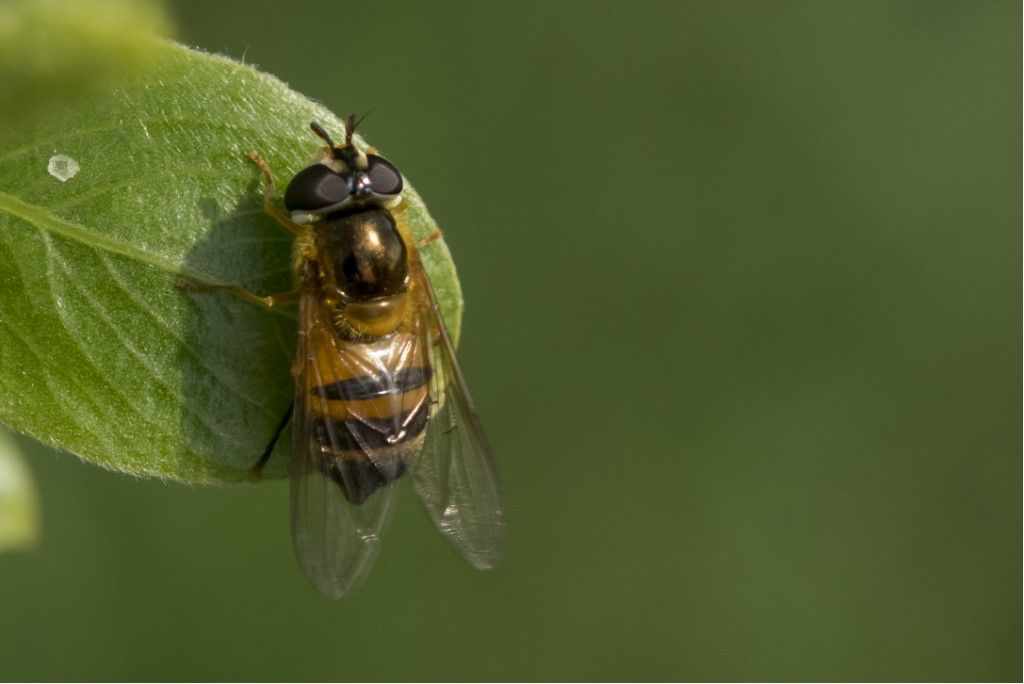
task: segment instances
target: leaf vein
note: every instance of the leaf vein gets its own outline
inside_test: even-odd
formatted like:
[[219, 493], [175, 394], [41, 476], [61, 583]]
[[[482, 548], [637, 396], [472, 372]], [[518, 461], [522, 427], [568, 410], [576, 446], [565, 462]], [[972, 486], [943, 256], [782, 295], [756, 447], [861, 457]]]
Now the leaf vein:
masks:
[[[111, 394], [115, 396], [133, 412], [155, 425], [126, 395], [121, 387], [112, 382], [104, 371], [79, 344], [79, 349], [84, 360], [92, 369], [99, 380], [111, 390]], [[54, 256], [55, 247], [52, 240], [46, 231], [41, 231], [40, 237], [46, 249], [47, 259], [46, 278], [51, 298], [56, 305], [59, 299], [58, 293], [60, 289], [55, 282], [51, 265], [58, 263]], [[69, 333], [73, 332], [61, 313], [64, 309], [60, 306], [55, 306], [63, 325]], [[86, 293], [85, 300], [91, 306], [90, 296]], [[67, 273], [63, 266], [60, 266], [63, 271]]]
[[[178, 262], [155, 255], [123, 242], [114, 240], [102, 234], [65, 219], [51, 215], [38, 206], [25, 202], [7, 193], [0, 192], [0, 211], [5, 211], [42, 231], [52, 232], [97, 250], [101, 250], [129, 258], [173, 274], [180, 274], [190, 278], [216, 284], [218, 280], [207, 274], [190, 269]], [[294, 319], [294, 315], [279, 309], [272, 309], [268, 312]]]
[[[189, 405], [180, 390], [172, 386], [153, 363], [152, 359], [141, 353], [112, 319], [107, 311], [88, 288], [81, 291], [83, 300], [105, 324], [115, 338], [130, 356], [136, 360], [155, 382], [177, 400], [180, 405], [191, 414], [197, 417], [199, 422], [211, 432], [223, 438], [227, 437], [227, 433], [216, 427], [212, 421]], [[118, 387], [118, 392], [123, 400], [139, 415], [146, 419], [151, 424], [156, 425], [151, 416], [137, 406], [135, 402], [130, 401], [124, 391]], [[55, 259], [56, 249], [51, 240], [46, 240], [49, 259], [55, 262], [67, 277], [72, 277], [61, 259]], [[96, 368], [97, 372], [110, 387], [115, 387], [107, 381], [105, 375], [90, 358], [90, 363]], [[48, 276], [52, 292], [55, 286], [52, 277]], [[231, 443], [233, 440], [229, 438], [227, 442]], [[240, 445], [237, 441], [233, 443]]]
[[206, 373], [239, 399], [260, 410], [268, 416], [273, 418], [273, 413], [265, 406], [252, 397], [245, 394], [237, 387], [232, 385], [212, 366], [207, 363], [205, 357], [201, 354], [182, 336], [178, 334], [170, 324], [158, 315], [151, 308], [146, 306], [135, 297], [133, 289], [124, 283], [123, 279], [106, 255], [103, 255], [102, 262], [115, 285], [122, 291], [127, 299], [140, 311], [147, 316], [171, 339], [190, 354], [193, 358], [199, 361], [201, 367]]

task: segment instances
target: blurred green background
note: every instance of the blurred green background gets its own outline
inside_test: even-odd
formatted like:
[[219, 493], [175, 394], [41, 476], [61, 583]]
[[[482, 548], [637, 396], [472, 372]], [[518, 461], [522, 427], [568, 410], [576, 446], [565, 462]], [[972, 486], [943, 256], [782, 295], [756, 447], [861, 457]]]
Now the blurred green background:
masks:
[[252, 62], [341, 114], [373, 110], [362, 130], [410, 177], [447, 233], [467, 299], [461, 357], [502, 466], [510, 525], [507, 558], [494, 574], [474, 573], [448, 550], [407, 490], [374, 574], [356, 595], [332, 604], [307, 585], [291, 556], [285, 483], [203, 489], [126, 478], [26, 444], [40, 492], [44, 535], [36, 551], [0, 555], [0, 677], [7, 679], [458, 679], [955, 679], [1021, 679], [1021, 8], [1016, 2], [798, 2], [471, 3], [211, 2], [179, 0], [170, 5], [184, 42]]

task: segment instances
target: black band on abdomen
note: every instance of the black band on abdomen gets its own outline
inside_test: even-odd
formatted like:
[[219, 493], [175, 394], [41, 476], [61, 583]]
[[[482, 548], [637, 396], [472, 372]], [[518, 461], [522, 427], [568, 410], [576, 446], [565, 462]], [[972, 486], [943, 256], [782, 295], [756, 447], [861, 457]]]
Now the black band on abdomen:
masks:
[[418, 436], [425, 429], [430, 413], [430, 401], [424, 401], [417, 409], [398, 418], [374, 419], [354, 419], [336, 420], [324, 417], [314, 419], [313, 437], [322, 447], [334, 451], [353, 451], [363, 453], [368, 449], [378, 449], [397, 446]]
[[333, 400], [359, 400], [372, 399], [390, 395], [399, 395], [422, 386], [430, 381], [433, 371], [428, 367], [416, 367], [414, 368], [402, 368], [393, 377], [367, 376], [346, 379], [319, 386], [311, 391], [322, 399]]

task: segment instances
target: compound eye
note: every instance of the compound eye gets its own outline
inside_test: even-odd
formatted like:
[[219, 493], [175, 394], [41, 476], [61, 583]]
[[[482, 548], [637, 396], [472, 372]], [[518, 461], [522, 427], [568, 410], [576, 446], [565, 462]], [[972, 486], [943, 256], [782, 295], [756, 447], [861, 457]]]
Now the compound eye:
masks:
[[315, 211], [344, 202], [350, 195], [347, 181], [324, 164], [315, 164], [300, 171], [292, 180], [287, 187], [284, 200], [286, 208], [290, 211]]
[[372, 192], [376, 195], [387, 196], [399, 195], [403, 187], [402, 177], [398, 170], [392, 164], [382, 157], [375, 155], [367, 155], [368, 165], [367, 175], [369, 179]]

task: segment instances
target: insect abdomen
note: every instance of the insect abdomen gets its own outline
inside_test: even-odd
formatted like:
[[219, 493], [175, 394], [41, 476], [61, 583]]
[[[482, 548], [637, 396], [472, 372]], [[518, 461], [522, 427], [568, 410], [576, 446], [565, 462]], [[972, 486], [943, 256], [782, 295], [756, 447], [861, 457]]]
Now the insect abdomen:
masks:
[[398, 339], [387, 339], [369, 343], [348, 342], [345, 346], [346, 363], [339, 363], [337, 348], [332, 344], [318, 346], [316, 360], [319, 372], [308, 376], [313, 440], [320, 446], [322, 471], [340, 485], [348, 499], [354, 503], [362, 502], [378, 488], [391, 483], [405, 472], [408, 462], [417, 453], [430, 413], [429, 389], [432, 371], [416, 351], [419, 347], [417, 337], [397, 333]]

